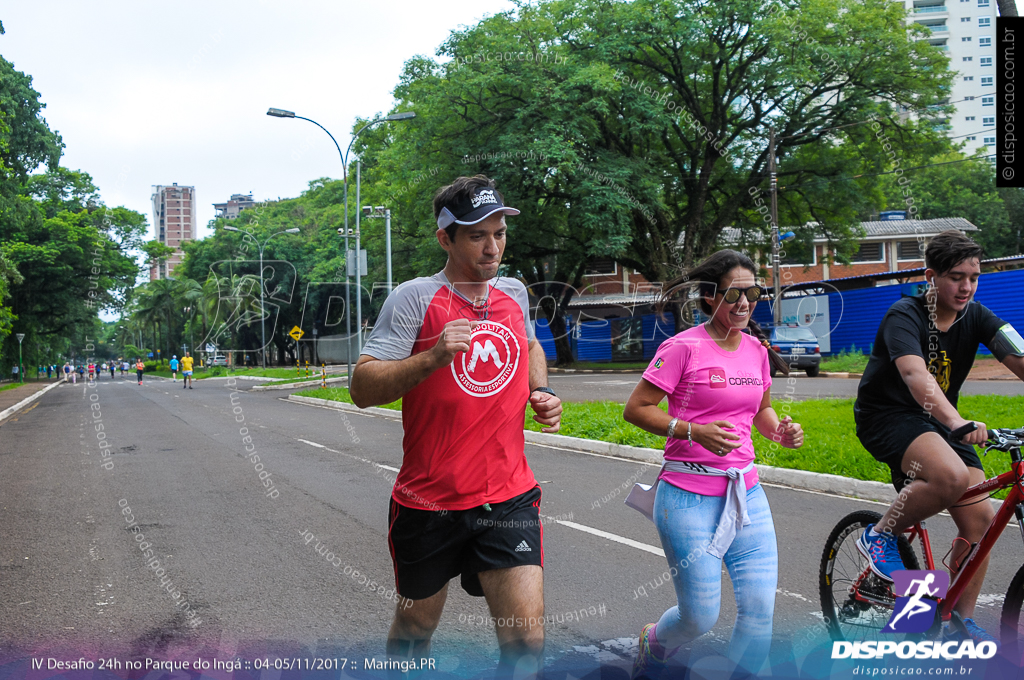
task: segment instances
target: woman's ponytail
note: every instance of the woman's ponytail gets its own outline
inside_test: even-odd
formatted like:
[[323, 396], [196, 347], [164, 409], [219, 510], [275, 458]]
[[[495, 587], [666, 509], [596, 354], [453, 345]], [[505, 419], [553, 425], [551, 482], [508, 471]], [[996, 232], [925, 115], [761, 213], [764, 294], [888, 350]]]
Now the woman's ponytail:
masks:
[[758, 339], [767, 350], [770, 363], [775, 369], [787, 377], [790, 372], [790, 368], [787, 362], [776, 352], [772, 349], [768, 338], [757, 322], [756, 323], [751, 316], [748, 321], [746, 332]]

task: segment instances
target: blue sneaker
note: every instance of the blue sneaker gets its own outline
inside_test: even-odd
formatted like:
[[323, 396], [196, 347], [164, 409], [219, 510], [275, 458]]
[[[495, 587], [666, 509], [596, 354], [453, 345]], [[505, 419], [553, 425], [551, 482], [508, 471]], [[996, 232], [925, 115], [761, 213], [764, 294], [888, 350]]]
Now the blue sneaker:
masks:
[[975, 623], [972, 618], [963, 618], [963, 624], [966, 634], [977, 643], [984, 642], [990, 642], [999, 643], [996, 639], [986, 631]]
[[654, 655], [650, 643], [650, 635], [656, 624], [651, 623], [644, 626], [639, 637], [639, 644], [637, 656], [634, 662], [630, 680], [637, 680], [649, 678], [657, 678], [665, 666], [665, 662]]
[[856, 545], [859, 551], [869, 562], [871, 570], [878, 576], [886, 581], [893, 582], [893, 572], [905, 569], [897, 547], [897, 538], [889, 532], [881, 532], [875, 537], [868, 536], [875, 524], [868, 526], [858, 540]]

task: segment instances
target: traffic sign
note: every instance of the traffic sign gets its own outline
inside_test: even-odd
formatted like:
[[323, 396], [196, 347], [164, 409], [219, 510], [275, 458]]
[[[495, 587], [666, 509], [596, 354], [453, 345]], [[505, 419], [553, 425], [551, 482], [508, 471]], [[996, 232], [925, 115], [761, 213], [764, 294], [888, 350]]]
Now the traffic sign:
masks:
[[288, 334], [291, 337], [296, 341], [298, 341], [303, 337], [304, 333], [298, 326], [294, 326]]

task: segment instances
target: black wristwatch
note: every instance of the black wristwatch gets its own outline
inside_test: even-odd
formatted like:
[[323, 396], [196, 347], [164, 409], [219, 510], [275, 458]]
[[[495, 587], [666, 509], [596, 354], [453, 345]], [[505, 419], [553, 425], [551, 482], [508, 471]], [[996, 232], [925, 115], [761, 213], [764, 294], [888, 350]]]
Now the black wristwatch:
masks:
[[552, 396], [557, 396], [554, 391], [547, 387], [540, 387], [534, 388], [531, 392], [531, 394], [538, 391], [549, 394]]

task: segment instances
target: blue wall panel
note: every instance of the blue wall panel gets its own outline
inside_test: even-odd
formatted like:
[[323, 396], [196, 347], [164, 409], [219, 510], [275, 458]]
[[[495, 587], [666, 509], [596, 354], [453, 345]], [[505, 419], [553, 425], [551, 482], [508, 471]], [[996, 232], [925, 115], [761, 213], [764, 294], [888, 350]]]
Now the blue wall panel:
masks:
[[[889, 307], [902, 296], [902, 285], [892, 285], [848, 291], [829, 293], [829, 311], [831, 328], [831, 348], [833, 353], [856, 348], [866, 354], [870, 352], [880, 324]], [[1018, 293], [1024, 286], [1024, 269], [1005, 272], [996, 272], [981, 275], [975, 300], [989, 308], [1001, 318], [1019, 329], [1024, 328], [1024, 306]], [[754, 311], [754, 320], [763, 325], [771, 323], [771, 306], [767, 303], [760, 303]], [[983, 344], [978, 352], [989, 353]]]
[[643, 341], [644, 359], [652, 359], [659, 346], [667, 339], [674, 335], [675, 325], [674, 314], [666, 311], [664, 319], [655, 314], [643, 315]]
[[582, 361], [610, 361], [612, 357], [611, 338], [611, 323], [607, 320], [601, 320], [578, 324], [578, 335], [576, 348], [577, 360]]
[[[879, 325], [889, 307], [902, 296], [902, 285], [891, 285], [828, 294], [831, 328], [831, 347], [833, 353], [854, 348], [870, 354]], [[1024, 332], [1024, 305], [1019, 292], [1024, 289], [1024, 270], [984, 274], [980, 278], [976, 300], [989, 308], [1005, 321]], [[581, 361], [611, 361], [611, 325], [607, 319], [583, 323], [579, 327], [579, 334], [573, 334], [576, 358]], [[651, 359], [662, 342], [674, 334], [674, 317], [668, 312], [664, 321], [655, 314], [643, 315], [643, 350], [645, 359]], [[537, 323], [537, 334], [548, 358], [555, 359], [554, 342], [545, 322], [541, 319]], [[755, 308], [754, 320], [763, 326], [772, 324], [771, 303], [762, 302]], [[983, 344], [978, 351], [988, 353]]]
[[556, 354], [555, 343], [547, 321], [546, 319], [538, 318], [534, 323], [536, 336], [544, 350], [547, 360], [556, 360]]
[[833, 354], [853, 348], [859, 349], [865, 354], [870, 353], [881, 321], [889, 307], [902, 296], [902, 287], [896, 285], [829, 293], [829, 318], [831, 329], [831, 350]]
[[[1021, 297], [1020, 292], [1024, 282], [1024, 269], [1011, 271], [987, 274], [983, 274], [979, 279], [979, 286], [975, 298], [980, 303], [991, 309], [994, 313], [1006, 322], [1011, 324], [1020, 332], [1024, 332], [1024, 302]], [[983, 344], [979, 349], [980, 353], [990, 353]]]

